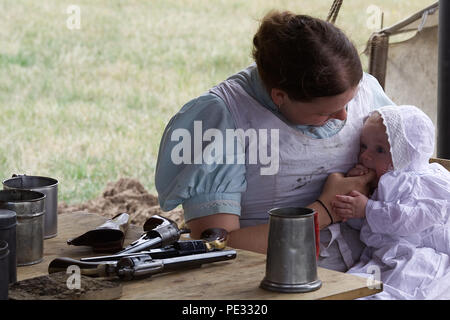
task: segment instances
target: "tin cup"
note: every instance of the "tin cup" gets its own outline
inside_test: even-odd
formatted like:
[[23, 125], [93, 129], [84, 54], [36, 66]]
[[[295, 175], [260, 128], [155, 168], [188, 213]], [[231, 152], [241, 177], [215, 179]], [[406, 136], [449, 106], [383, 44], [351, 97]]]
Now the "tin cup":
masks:
[[266, 274], [260, 285], [261, 288], [273, 291], [290, 293], [299, 292], [308, 292], [316, 290], [320, 288], [323, 283], [318, 279], [317, 270], [316, 232], [317, 214], [313, 209], [297, 207], [286, 207], [284, 208], [275, 208], [270, 210], [268, 245], [266, 265]]
[[39, 192], [27, 190], [14, 189], [12, 190], [0, 190], [0, 209], [6, 209], [16, 212], [17, 223], [16, 228], [16, 252], [17, 266], [24, 266], [38, 263], [43, 260], [43, 252], [44, 242], [43, 234], [45, 203], [45, 195]]
[[44, 224], [44, 239], [48, 239], [57, 236], [57, 217], [58, 195], [58, 180], [48, 177], [37, 176], [19, 175], [14, 174], [11, 178], [3, 181], [3, 190], [13, 189], [28, 190], [40, 192], [46, 195], [45, 203]]

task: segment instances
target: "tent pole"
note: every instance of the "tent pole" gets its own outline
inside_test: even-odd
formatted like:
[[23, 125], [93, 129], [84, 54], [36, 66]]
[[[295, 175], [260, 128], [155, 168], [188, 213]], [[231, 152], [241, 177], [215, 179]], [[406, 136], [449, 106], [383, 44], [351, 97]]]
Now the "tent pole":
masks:
[[438, 35], [439, 39], [438, 68], [438, 90], [437, 123], [437, 157], [441, 158], [450, 159], [450, 18], [450, 0], [439, 0], [439, 18]]

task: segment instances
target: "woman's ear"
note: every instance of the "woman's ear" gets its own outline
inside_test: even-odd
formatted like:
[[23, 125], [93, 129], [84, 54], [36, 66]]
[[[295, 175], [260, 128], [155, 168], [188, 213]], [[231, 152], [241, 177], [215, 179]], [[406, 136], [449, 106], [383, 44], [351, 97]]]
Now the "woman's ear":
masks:
[[271, 90], [271, 96], [272, 100], [276, 106], [277, 105], [280, 108], [285, 102], [288, 97], [287, 93], [281, 89], [273, 88]]

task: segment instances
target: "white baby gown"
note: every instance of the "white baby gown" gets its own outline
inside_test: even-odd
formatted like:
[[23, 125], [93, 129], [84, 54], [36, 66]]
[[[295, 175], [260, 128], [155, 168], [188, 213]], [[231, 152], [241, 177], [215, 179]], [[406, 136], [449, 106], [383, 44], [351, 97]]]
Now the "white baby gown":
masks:
[[360, 261], [347, 272], [374, 279], [383, 281], [383, 291], [367, 299], [450, 299], [450, 172], [437, 163], [430, 164], [429, 159], [434, 151], [434, 126], [430, 119], [418, 108], [411, 106], [386, 106], [377, 110], [382, 116], [388, 135], [393, 161], [393, 169], [382, 176], [374, 193], [369, 200], [366, 209], [366, 216], [361, 229], [361, 239], [367, 246], [363, 252]]

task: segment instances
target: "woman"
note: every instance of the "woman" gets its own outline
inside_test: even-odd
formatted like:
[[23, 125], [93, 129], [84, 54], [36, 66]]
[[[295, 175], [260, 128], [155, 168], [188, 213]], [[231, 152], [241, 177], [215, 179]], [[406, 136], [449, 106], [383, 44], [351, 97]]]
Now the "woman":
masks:
[[[360, 133], [364, 117], [374, 108], [393, 103], [385, 94], [375, 78], [363, 72], [357, 51], [342, 31], [331, 24], [312, 17], [285, 12], [271, 12], [266, 15], [253, 39], [253, 56], [256, 63], [237, 73], [199, 97], [188, 102], [169, 122], [162, 137], [156, 171], [156, 185], [162, 210], [170, 210], [182, 203], [187, 224], [192, 231], [191, 236], [197, 239], [203, 230], [215, 227], [228, 230], [228, 246], [260, 252], [266, 252], [268, 231], [268, 209], [284, 206], [299, 206], [313, 208], [318, 212], [321, 231], [321, 255], [318, 265], [343, 271], [349, 268], [362, 249], [357, 231], [341, 224], [330, 208], [333, 195], [347, 193], [354, 189], [367, 193], [367, 185], [374, 176], [372, 172], [362, 177], [344, 178], [342, 174], [329, 174], [333, 172], [346, 172], [357, 163]], [[192, 148], [182, 148], [188, 137], [193, 137]], [[226, 148], [237, 140], [237, 147]], [[233, 137], [229, 132], [240, 133]], [[268, 154], [275, 156], [268, 161]]]

